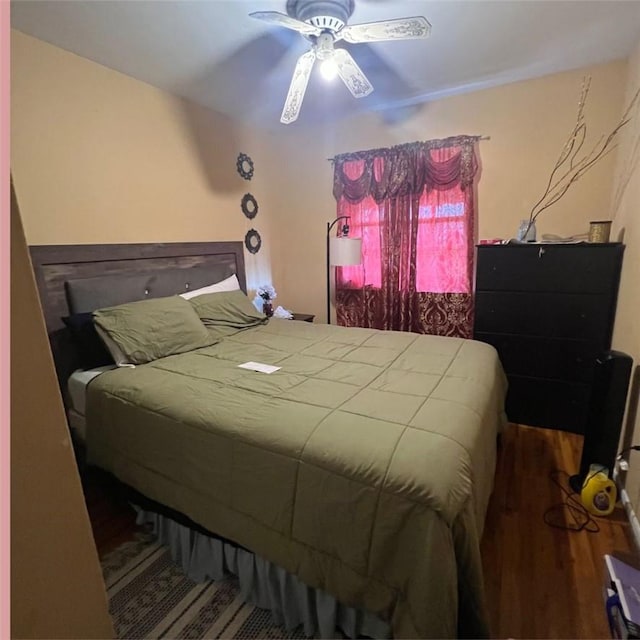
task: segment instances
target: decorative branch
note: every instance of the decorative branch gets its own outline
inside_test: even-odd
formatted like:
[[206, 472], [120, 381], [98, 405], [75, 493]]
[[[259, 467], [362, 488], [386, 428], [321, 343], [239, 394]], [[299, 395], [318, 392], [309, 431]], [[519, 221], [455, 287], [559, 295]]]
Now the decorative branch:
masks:
[[624, 195], [634, 173], [640, 163], [640, 124], [636, 123], [635, 132], [623, 165], [620, 169], [619, 176], [612, 204], [612, 217], [615, 217], [621, 206]]
[[583, 80], [575, 125], [571, 131], [552, 170], [544, 193], [531, 209], [528, 224], [523, 236], [528, 232], [531, 226], [542, 212], [560, 200], [572, 185], [600, 160], [616, 148], [617, 139], [622, 128], [628, 124], [637, 114], [640, 103], [640, 88], [635, 94], [615, 127], [606, 137], [602, 136], [589, 151], [580, 156], [587, 136], [587, 127], [584, 114], [585, 107], [590, 88], [591, 78], [586, 76]]

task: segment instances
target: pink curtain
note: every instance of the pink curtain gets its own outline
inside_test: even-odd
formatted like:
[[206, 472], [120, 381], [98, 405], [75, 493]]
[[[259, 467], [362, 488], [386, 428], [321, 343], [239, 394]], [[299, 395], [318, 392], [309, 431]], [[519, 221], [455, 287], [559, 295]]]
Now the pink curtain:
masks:
[[477, 164], [474, 148], [477, 138], [459, 137], [451, 139], [428, 142], [341, 156], [335, 162], [334, 191], [338, 204], [338, 216], [350, 216], [350, 236], [363, 238], [363, 262], [360, 266], [336, 268], [336, 305], [339, 324], [467, 337], [472, 335], [472, 293], [473, 249], [475, 241], [474, 186]]

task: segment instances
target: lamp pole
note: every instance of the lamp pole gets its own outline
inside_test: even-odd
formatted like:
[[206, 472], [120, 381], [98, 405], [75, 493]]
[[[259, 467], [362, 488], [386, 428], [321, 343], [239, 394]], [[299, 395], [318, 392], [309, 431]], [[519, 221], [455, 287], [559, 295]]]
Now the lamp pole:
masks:
[[[349, 220], [350, 216], [338, 216], [332, 223], [327, 222], [326, 245], [326, 273], [327, 295], [327, 324], [331, 324], [330, 309], [330, 232], [337, 222], [344, 219]], [[349, 231], [349, 227], [346, 222], [343, 226], [341, 235], [347, 235]]]

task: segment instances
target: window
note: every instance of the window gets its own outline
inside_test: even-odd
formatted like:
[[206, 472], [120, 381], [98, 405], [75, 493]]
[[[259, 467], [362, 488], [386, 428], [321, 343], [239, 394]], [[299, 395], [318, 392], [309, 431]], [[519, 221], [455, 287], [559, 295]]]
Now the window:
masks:
[[478, 137], [460, 136], [454, 138], [410, 143], [385, 149], [375, 149], [346, 154], [334, 158], [334, 175], [333, 192], [337, 202], [337, 216], [349, 216], [353, 236], [362, 238], [362, 262], [359, 266], [336, 268], [336, 314], [340, 325], [465, 337], [471, 337], [473, 312], [472, 280], [475, 231], [475, 181], [478, 165], [475, 149]]
[[[468, 293], [471, 289], [471, 276], [469, 266], [469, 248], [473, 241], [469, 236], [470, 228], [467, 218], [466, 194], [457, 187], [446, 191], [424, 192], [419, 202], [416, 246], [415, 290], [420, 292], [443, 293]], [[350, 215], [351, 236], [363, 238], [363, 263], [359, 266], [338, 269], [338, 285], [349, 288], [361, 288], [365, 286], [381, 289], [383, 277], [382, 259], [384, 240], [384, 210], [369, 196], [356, 205], [347, 204], [344, 208], [349, 210], [343, 215]]]

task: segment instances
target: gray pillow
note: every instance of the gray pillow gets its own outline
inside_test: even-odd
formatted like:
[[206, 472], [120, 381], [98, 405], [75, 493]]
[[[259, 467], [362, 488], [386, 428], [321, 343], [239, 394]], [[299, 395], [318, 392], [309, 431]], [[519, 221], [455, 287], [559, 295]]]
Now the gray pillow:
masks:
[[177, 296], [144, 300], [98, 310], [93, 313], [95, 324], [107, 334], [132, 364], [142, 364], [168, 356], [182, 353], [214, 344], [216, 340], [208, 332], [189, 302]]

